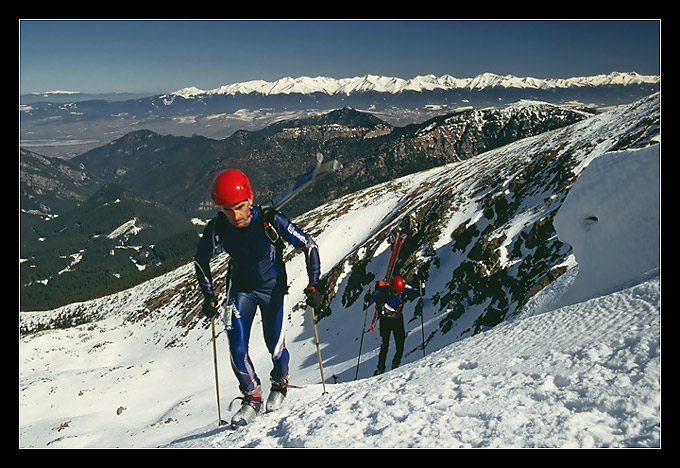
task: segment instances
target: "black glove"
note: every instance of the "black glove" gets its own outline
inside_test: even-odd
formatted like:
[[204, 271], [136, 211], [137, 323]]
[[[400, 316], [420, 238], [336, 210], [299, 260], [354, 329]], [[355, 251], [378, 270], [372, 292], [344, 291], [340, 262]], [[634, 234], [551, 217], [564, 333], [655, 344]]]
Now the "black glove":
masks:
[[321, 303], [323, 299], [322, 294], [318, 291], [314, 285], [310, 285], [303, 291], [307, 297], [306, 304], [311, 307], [318, 308]]
[[372, 297], [372, 295], [369, 290], [369, 292], [366, 293], [364, 297], [363, 307], [364, 311], [369, 305]]
[[215, 298], [206, 298], [201, 311], [207, 318], [211, 319], [218, 314], [217, 301]]

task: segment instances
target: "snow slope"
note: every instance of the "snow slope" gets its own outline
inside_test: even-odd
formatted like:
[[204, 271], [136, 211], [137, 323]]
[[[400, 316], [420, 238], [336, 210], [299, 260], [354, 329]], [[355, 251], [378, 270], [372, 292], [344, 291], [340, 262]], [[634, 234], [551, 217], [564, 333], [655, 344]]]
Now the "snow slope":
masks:
[[[234, 432], [209, 427], [171, 442], [173, 447], [512, 447], [660, 447], [660, 251], [647, 245], [659, 239], [660, 186], [659, 179], [660, 154], [657, 146], [642, 150], [608, 154], [593, 161], [575, 185], [561, 209], [559, 234], [565, 241], [588, 248], [575, 248], [576, 274], [565, 275], [544, 294], [549, 296], [562, 289], [563, 295], [579, 299], [574, 304], [554, 309], [541, 305], [541, 294], [532, 302], [523, 316], [478, 335], [462, 340], [392, 372], [377, 377], [332, 386], [324, 396], [319, 385], [293, 392], [287, 406], [281, 412], [261, 417], [247, 430]], [[601, 230], [583, 227], [582, 206], [598, 214]], [[626, 272], [623, 276], [610, 277], [614, 265]], [[639, 223], [640, 212], [650, 215], [652, 223]], [[627, 204], [612, 203], [613, 198], [638, 201]], [[594, 282], [581, 281], [581, 275], [600, 279]], [[622, 251], [636, 250], [637, 254], [619, 257]], [[621, 235], [612, 238], [609, 234], [614, 226]], [[617, 197], [612, 197], [611, 184], [615, 184]]]
[[[430, 344], [423, 358], [415, 350], [400, 368], [369, 378], [375, 365], [377, 333], [366, 333], [358, 380], [353, 380], [356, 371], [361, 317], [335, 318], [318, 322], [328, 394], [323, 394], [309, 314], [293, 307], [287, 321], [287, 343], [292, 355], [292, 383], [304, 387], [292, 390], [282, 411], [261, 417], [240, 432], [217, 426], [217, 407], [210, 331], [205, 321], [178, 324], [175, 309], [195, 307], [181, 285], [194, 274], [191, 265], [116, 295], [54, 311], [52, 316], [79, 311], [88, 323], [24, 336], [19, 341], [19, 447], [580, 447], [659, 447], [660, 441], [660, 300], [659, 221], [640, 222], [640, 214], [659, 214], [659, 144], [646, 149], [602, 154], [591, 160], [559, 210], [558, 236], [574, 247], [573, 268], [529, 302], [522, 314], [485, 332], [445, 345]], [[380, 205], [348, 206], [345, 215], [328, 220], [327, 228], [317, 234], [325, 270], [372, 236], [380, 221], [398, 208], [402, 198], [386, 185], [372, 189], [381, 192]], [[228, 420], [238, 403], [230, 407], [237, 388], [228, 364], [226, 340], [218, 324], [219, 383], [222, 418]], [[265, 377], [270, 367], [258, 326], [254, 328], [251, 351], [260, 374]], [[173, 291], [172, 300], [155, 310], [145, 304], [161, 290]], [[440, 168], [401, 180], [406, 186], [451, 169]], [[299, 303], [304, 279], [292, 280], [290, 304]], [[386, 245], [380, 246], [370, 267], [382, 271], [380, 260], [387, 257]], [[300, 255], [289, 261], [289, 272], [303, 271]], [[410, 323], [411, 337], [420, 334], [419, 326]], [[22, 314], [22, 320], [40, 320], [31, 314]]]

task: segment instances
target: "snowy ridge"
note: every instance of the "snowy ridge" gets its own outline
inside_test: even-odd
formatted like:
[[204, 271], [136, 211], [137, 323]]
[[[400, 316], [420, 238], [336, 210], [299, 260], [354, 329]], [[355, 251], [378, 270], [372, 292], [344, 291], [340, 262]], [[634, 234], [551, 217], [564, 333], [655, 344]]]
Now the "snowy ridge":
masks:
[[299, 93], [304, 94], [323, 93], [331, 95], [350, 94], [362, 92], [399, 93], [406, 91], [424, 91], [462, 89], [477, 90], [488, 88], [509, 88], [544, 89], [578, 87], [589, 87], [609, 85], [626, 85], [644, 83], [658, 83], [661, 79], [657, 76], [643, 76], [634, 72], [628, 73], [613, 72], [607, 75], [600, 75], [589, 77], [576, 77], [564, 79], [543, 79], [528, 77], [517, 77], [510, 75], [498, 75], [491, 73], [484, 73], [472, 78], [456, 78], [450, 75], [423, 75], [408, 79], [375, 75], [366, 75], [357, 77], [336, 79], [322, 76], [314, 77], [305, 76], [296, 78], [286, 77], [272, 82], [261, 80], [255, 80], [221, 86], [210, 90], [202, 90], [195, 87], [187, 87], [169, 94], [169, 96], [179, 96], [187, 99], [208, 95], [232, 95], [258, 93], [264, 95], [289, 94]]
[[[21, 327], [36, 329], [44, 322], [63, 322], [78, 316], [83, 324], [29, 334], [20, 338], [20, 447], [627, 447], [660, 447], [660, 309], [659, 244], [660, 225], [653, 217], [641, 224], [634, 213], [659, 213], [660, 144], [625, 150], [614, 150], [655, 108], [650, 99], [553, 132], [523, 140], [460, 163], [454, 163], [373, 187], [325, 205], [301, 217], [320, 245], [323, 271], [342, 268], [332, 314], [318, 322], [328, 394], [323, 396], [309, 313], [299, 306], [305, 281], [302, 255], [291, 255], [287, 263], [290, 285], [287, 345], [292, 354], [291, 383], [305, 387], [293, 390], [280, 412], [258, 418], [251, 426], [236, 432], [218, 426], [209, 324], [196, 315], [198, 301], [191, 265], [115, 295], [42, 313], [21, 313]], [[518, 217], [502, 228], [510, 232], [554, 209], [559, 211], [558, 236], [574, 248], [567, 273], [532, 298], [521, 313], [484, 332], [472, 336], [460, 335], [473, 319], [464, 314], [448, 334], [434, 333], [423, 358], [420, 342], [421, 324], [409, 321], [406, 350], [412, 350], [399, 368], [371, 378], [377, 353], [378, 333], [366, 333], [358, 381], [354, 380], [363, 313], [360, 303], [344, 306], [351, 265], [371, 253], [366, 269], [382, 273], [388, 252], [383, 233], [406, 213], [404, 208], [449, 189], [461, 202], [441, 220], [441, 232], [433, 245], [441, 262], [430, 271], [424, 312], [426, 337], [438, 329], [442, 315], [429, 296], [444, 291], [457, 257], [451, 252], [452, 234], [466, 218], [483, 217], [478, 195], [492, 175], [511, 182], [537, 153], [549, 154], [557, 149], [577, 154], [579, 165], [570, 169], [580, 176], [563, 202], [538, 191]], [[222, 417], [227, 420], [236, 408], [229, 405], [238, 394], [229, 368], [225, 337], [220, 323], [217, 340]], [[270, 364], [257, 323], [251, 339], [251, 351], [257, 371], [266, 378]], [[590, 278], [611, 279], [584, 287], [579, 277], [583, 271]], [[624, 274], [615, 278], [605, 273], [613, 266]], [[619, 255], [622, 248], [639, 256]], [[634, 196], [637, 203], [619, 203]], [[589, 244], [598, 255], [580, 247]], [[611, 198], [612, 185], [621, 191]], [[577, 207], [589, 206], [585, 216]]]

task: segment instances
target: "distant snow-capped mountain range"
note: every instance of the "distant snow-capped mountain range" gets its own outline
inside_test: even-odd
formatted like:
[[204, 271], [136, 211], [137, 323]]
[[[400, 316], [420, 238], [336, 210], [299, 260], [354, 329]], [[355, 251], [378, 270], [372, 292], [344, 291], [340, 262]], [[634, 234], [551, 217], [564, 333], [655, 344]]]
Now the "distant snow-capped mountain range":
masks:
[[608, 74], [584, 77], [546, 79], [484, 73], [472, 78], [456, 78], [451, 75], [423, 75], [408, 79], [376, 75], [367, 75], [340, 79], [321, 76], [286, 77], [275, 81], [255, 80], [224, 85], [208, 90], [188, 87], [171, 92], [143, 96], [127, 94], [105, 95], [91, 95], [64, 91], [20, 96], [21, 146], [44, 155], [71, 157], [107, 143], [129, 132], [146, 129], [159, 133], [187, 136], [196, 135], [221, 139], [239, 130], [259, 130], [277, 121], [303, 117], [348, 107], [369, 112], [392, 125], [404, 126], [445, 114], [468, 109], [499, 108], [523, 100], [541, 101], [559, 105], [587, 108], [602, 111], [630, 103], [660, 91], [660, 76], [646, 76], [633, 72], [613, 72]]
[[380, 92], [396, 94], [405, 91], [431, 91], [436, 90], [502, 88], [537, 89], [556, 89], [603, 86], [611, 85], [654, 84], [660, 82], [660, 77], [640, 75], [634, 72], [625, 73], [613, 72], [611, 74], [561, 79], [545, 79], [488, 73], [484, 73], [471, 78], [457, 78], [448, 74], [440, 76], [430, 75], [417, 76], [411, 79], [374, 75], [368, 75], [337, 79], [323, 76], [311, 77], [304, 76], [296, 78], [286, 77], [275, 81], [255, 80], [225, 85], [209, 90], [204, 90], [193, 87], [184, 88], [166, 95], [188, 98], [204, 95], [232, 95], [258, 93], [264, 95], [289, 94], [304, 94], [323, 93], [331, 95], [348, 95], [359, 92]]

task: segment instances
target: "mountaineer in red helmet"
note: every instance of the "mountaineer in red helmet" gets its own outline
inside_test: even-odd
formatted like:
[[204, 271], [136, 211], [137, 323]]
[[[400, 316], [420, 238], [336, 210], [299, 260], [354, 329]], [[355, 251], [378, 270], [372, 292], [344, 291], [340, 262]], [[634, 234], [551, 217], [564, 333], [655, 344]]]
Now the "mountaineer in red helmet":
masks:
[[305, 290], [309, 304], [316, 307], [322, 299], [313, 286], [319, 279], [320, 267], [318, 249], [313, 239], [277, 211], [253, 205], [253, 190], [247, 177], [239, 170], [229, 169], [219, 173], [213, 184], [212, 199], [221, 210], [205, 227], [195, 257], [196, 274], [204, 299], [203, 314], [210, 318], [217, 314], [218, 304], [210, 270], [210, 261], [221, 249], [230, 256], [227, 283], [228, 292], [224, 319], [228, 337], [232, 368], [239, 383], [239, 388], [243, 395], [241, 408], [232, 418], [232, 426], [245, 425], [252, 421], [259, 412], [262, 404], [261, 383], [248, 353], [250, 333], [256, 311], [260, 308], [265, 342], [272, 359], [273, 368], [270, 374], [271, 390], [265, 406], [267, 411], [279, 409], [288, 389], [289, 354], [284, 342], [284, 297], [287, 292], [287, 279], [283, 256], [283, 240], [305, 253], [309, 285]]
[[405, 336], [405, 329], [402, 311], [405, 302], [419, 295], [419, 290], [408, 286], [402, 277], [396, 276], [389, 283], [379, 282], [372, 294], [368, 293], [364, 298], [364, 309], [375, 303], [379, 311], [379, 323], [381, 342], [377, 368], [373, 375], [382, 374], [385, 370], [385, 363], [389, 346], [390, 337], [392, 333], [395, 339], [395, 354], [392, 360], [392, 369], [398, 367], [403, 355]]

